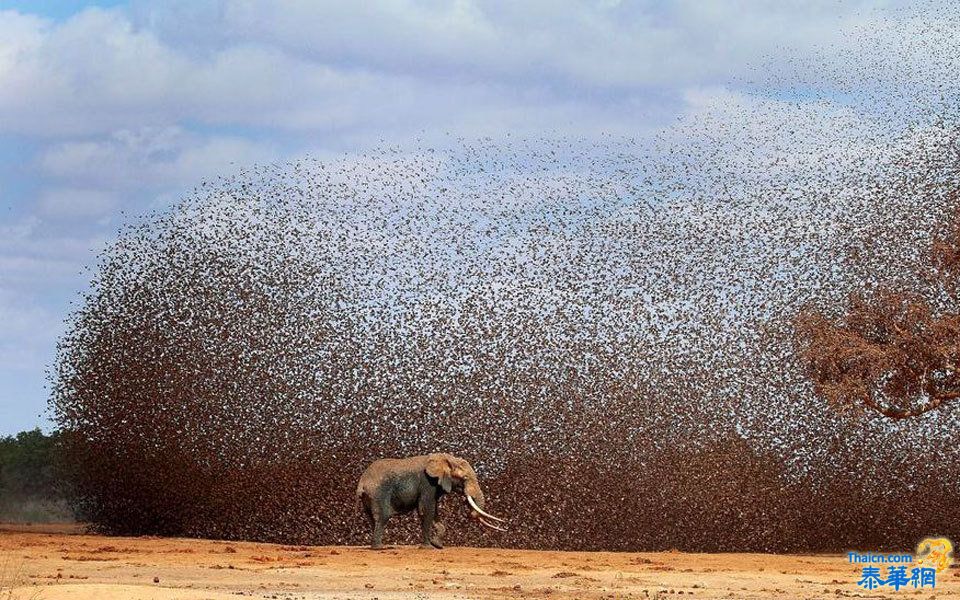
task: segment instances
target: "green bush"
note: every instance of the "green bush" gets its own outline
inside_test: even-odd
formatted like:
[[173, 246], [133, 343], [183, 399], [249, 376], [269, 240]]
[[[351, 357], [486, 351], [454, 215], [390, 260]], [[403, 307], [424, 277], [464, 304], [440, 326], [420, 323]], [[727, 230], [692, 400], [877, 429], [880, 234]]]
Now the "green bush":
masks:
[[39, 428], [12, 436], [0, 438], [0, 520], [11, 522], [43, 522], [73, 520], [73, 516], [65, 500], [61, 479], [57, 474], [55, 451], [58, 434], [45, 435]]

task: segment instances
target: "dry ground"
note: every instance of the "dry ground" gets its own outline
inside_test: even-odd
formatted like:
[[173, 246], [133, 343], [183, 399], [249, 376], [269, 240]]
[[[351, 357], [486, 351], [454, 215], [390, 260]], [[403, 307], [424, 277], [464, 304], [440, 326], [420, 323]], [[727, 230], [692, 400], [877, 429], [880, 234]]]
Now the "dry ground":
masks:
[[239, 598], [297, 599], [536, 598], [663, 598], [884, 598], [960, 598], [960, 570], [954, 568], [941, 575], [936, 590], [866, 591], [855, 585], [860, 570], [838, 555], [800, 555], [564, 552], [460, 548], [433, 551], [401, 546], [377, 552], [355, 547], [312, 547], [186, 539], [109, 537], [82, 534], [80, 528], [0, 526], [0, 600], [41, 599], [101, 600], [172, 599], [193, 600]]

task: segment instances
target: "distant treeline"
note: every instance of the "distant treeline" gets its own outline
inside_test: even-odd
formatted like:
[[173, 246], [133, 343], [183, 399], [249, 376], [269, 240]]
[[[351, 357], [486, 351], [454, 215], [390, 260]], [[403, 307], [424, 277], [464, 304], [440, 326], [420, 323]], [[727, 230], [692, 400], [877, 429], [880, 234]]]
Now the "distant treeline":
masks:
[[44, 522], [73, 520], [73, 515], [66, 502], [62, 478], [58, 477], [54, 451], [58, 436], [57, 432], [47, 436], [39, 428], [12, 436], [0, 437], [0, 521], [15, 522]]

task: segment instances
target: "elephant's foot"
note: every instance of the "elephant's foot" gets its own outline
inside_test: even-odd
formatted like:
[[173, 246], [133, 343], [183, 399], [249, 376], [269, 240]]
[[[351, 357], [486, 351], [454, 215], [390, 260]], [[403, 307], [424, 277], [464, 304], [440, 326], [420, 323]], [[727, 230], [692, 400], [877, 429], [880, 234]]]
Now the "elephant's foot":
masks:
[[443, 542], [442, 542], [446, 529], [444, 524], [440, 522], [435, 522], [432, 535], [430, 539], [430, 542], [432, 546], [438, 549], [443, 549]]
[[380, 543], [370, 544], [370, 549], [373, 550], [381, 550], [385, 549], [385, 548], [384, 544]]
[[432, 543], [421, 543], [419, 546], [420, 549], [427, 549], [431, 550], [440, 549], [443, 547], [441, 546], [437, 546]]

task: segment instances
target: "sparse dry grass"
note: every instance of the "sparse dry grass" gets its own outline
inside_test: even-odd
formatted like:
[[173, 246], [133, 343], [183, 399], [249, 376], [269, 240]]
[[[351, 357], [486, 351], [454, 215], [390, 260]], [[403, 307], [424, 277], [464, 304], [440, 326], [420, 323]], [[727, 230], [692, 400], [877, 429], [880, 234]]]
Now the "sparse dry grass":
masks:
[[19, 588], [29, 585], [29, 580], [25, 572], [25, 561], [22, 557], [18, 557], [8, 554], [0, 554], [0, 600], [38, 600], [41, 596], [43, 590], [37, 589], [32, 591], [28, 594], [18, 593]]

